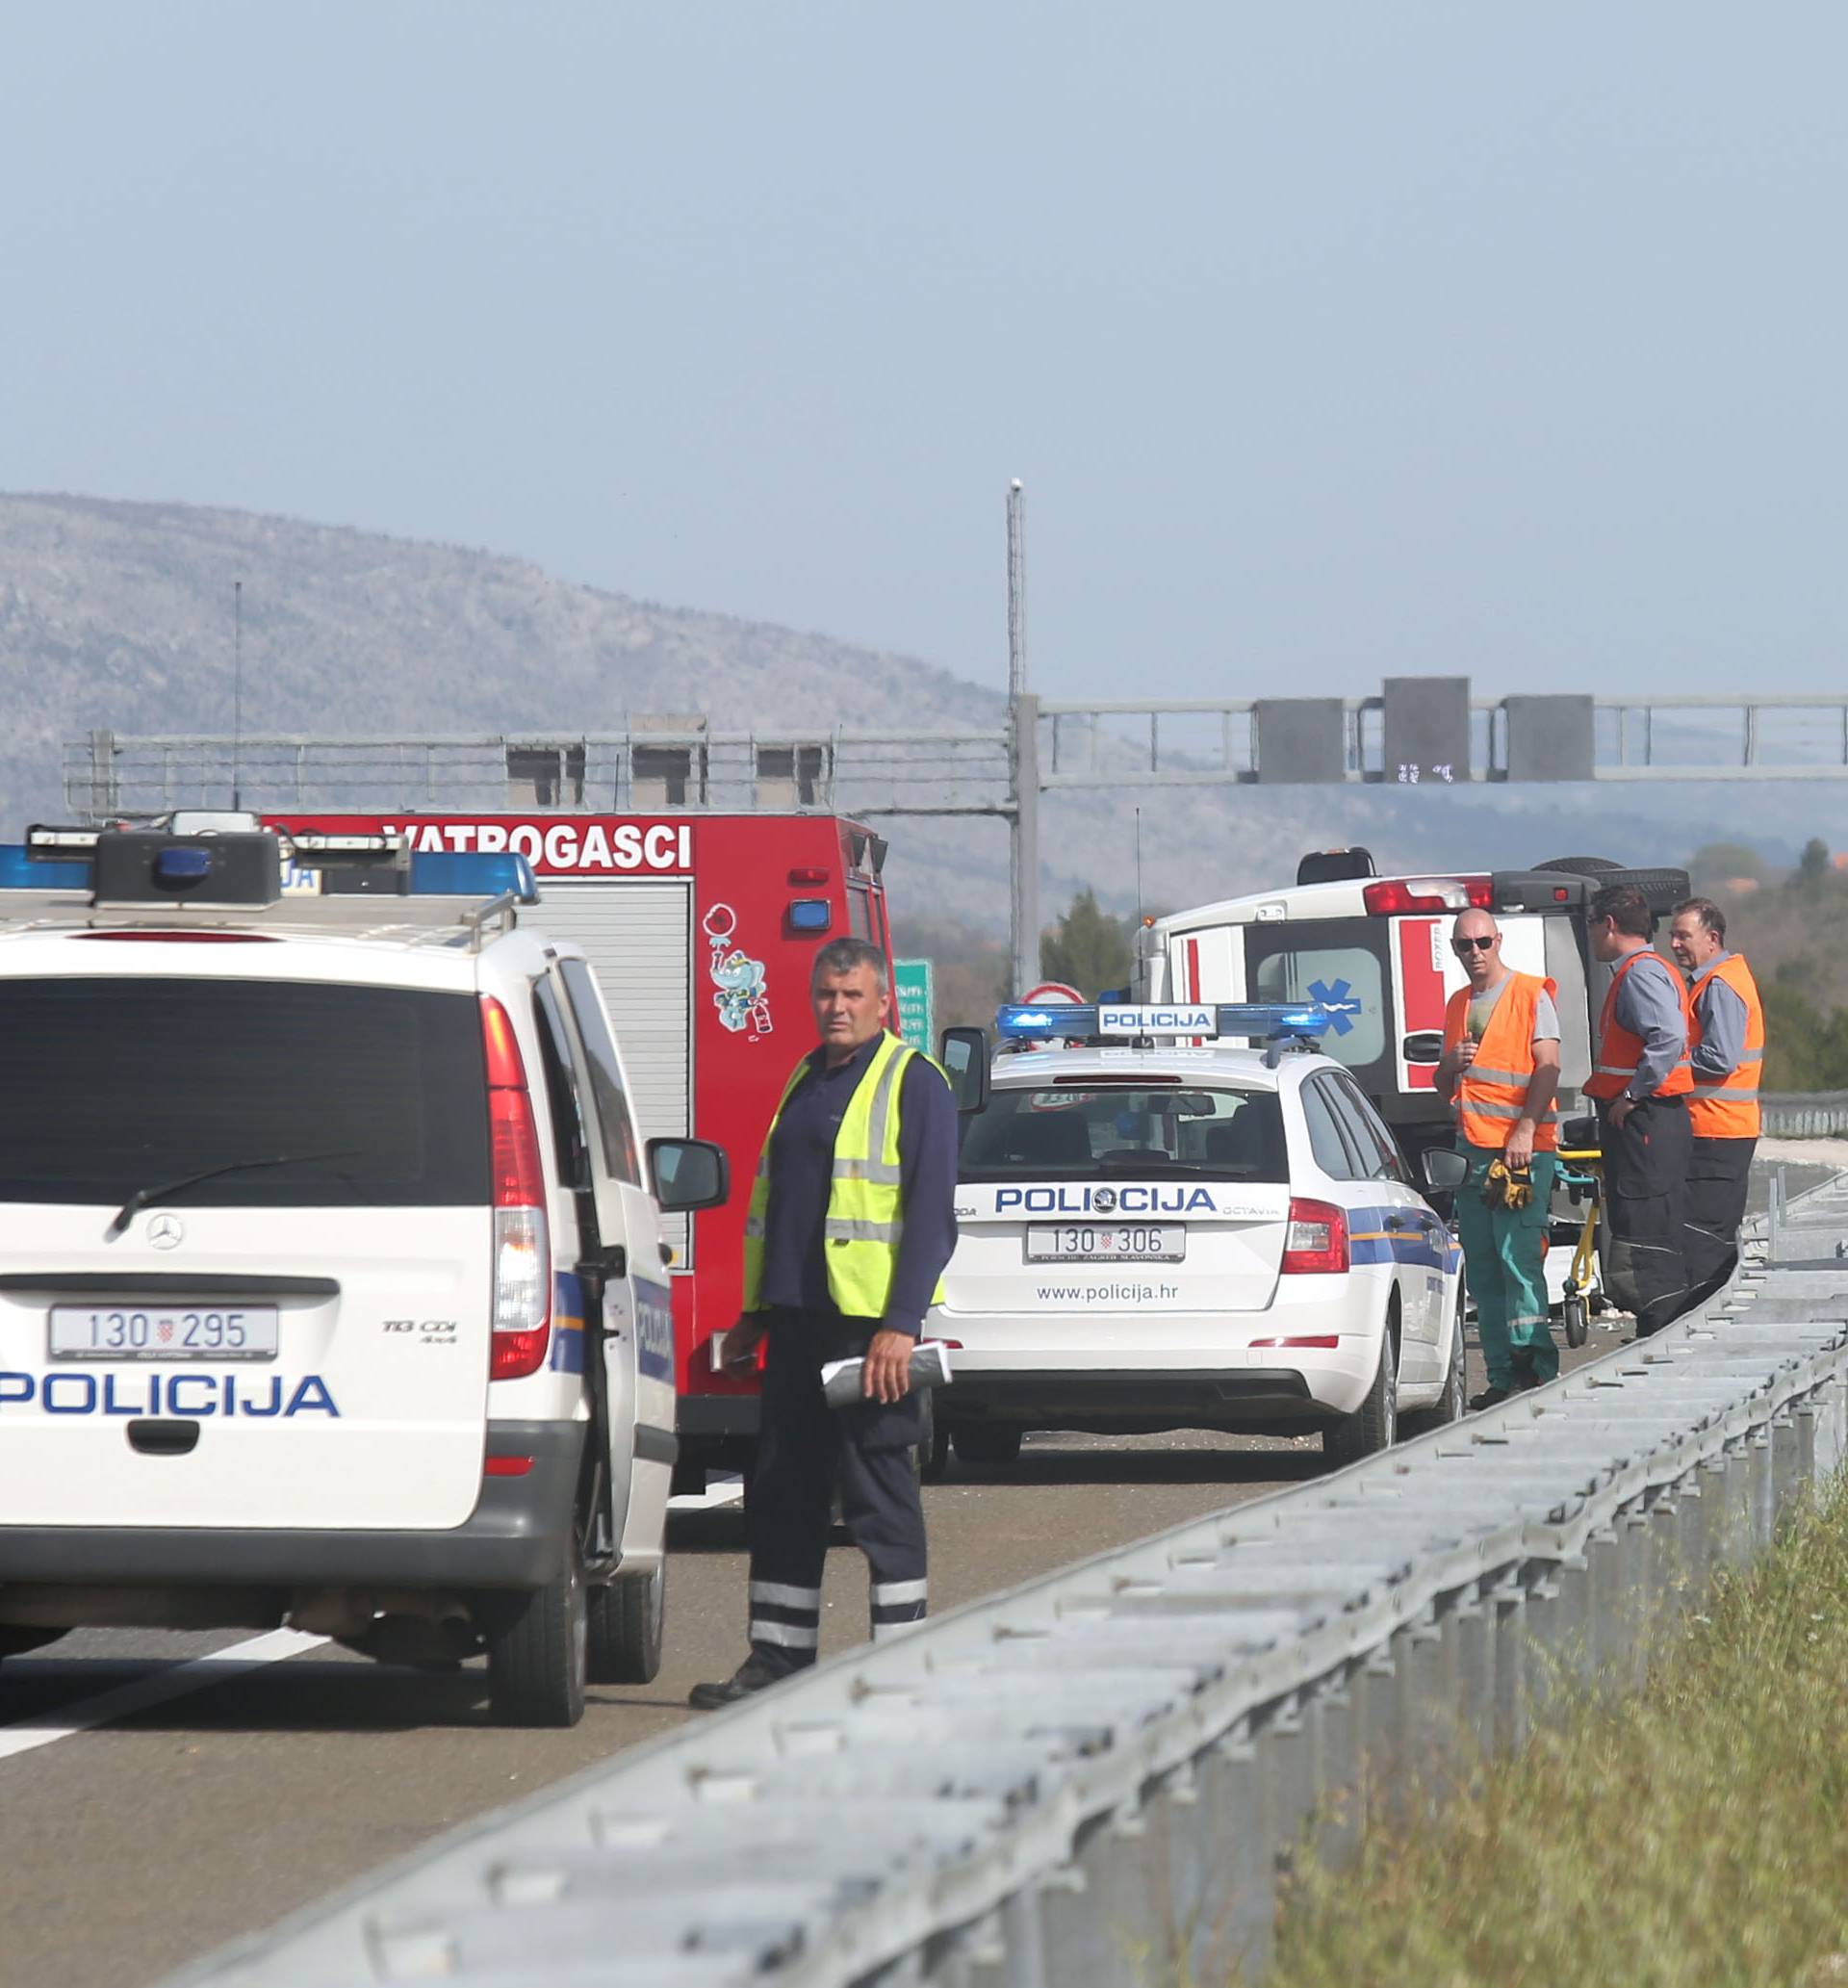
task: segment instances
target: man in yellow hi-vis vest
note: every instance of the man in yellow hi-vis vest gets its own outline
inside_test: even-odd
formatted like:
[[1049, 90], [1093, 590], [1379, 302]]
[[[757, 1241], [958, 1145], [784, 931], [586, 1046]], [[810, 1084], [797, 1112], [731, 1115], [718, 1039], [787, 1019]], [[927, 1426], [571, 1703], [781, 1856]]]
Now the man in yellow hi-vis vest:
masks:
[[[731, 1678], [694, 1687], [688, 1701], [701, 1710], [732, 1704], [817, 1661], [824, 1564], [834, 1498], [869, 1564], [872, 1635], [881, 1640], [925, 1618], [927, 1588], [925, 1524], [911, 1453], [924, 1433], [918, 1397], [909, 1389], [910, 1360], [956, 1240], [957, 1112], [948, 1082], [935, 1064], [888, 1033], [889, 985], [885, 953], [864, 940], [841, 939], [823, 946], [814, 960], [810, 993], [820, 1043], [792, 1071], [766, 1136], [746, 1222], [743, 1318], [727, 1337], [727, 1365], [740, 1367], [765, 1353], [757, 1455], [745, 1504], [750, 1545], [748, 1657]], [[861, 1400], [837, 1409], [826, 1403], [819, 1371], [827, 1361], [862, 1356]]]
[[1457, 917], [1450, 942], [1470, 982], [1450, 997], [1435, 1088], [1458, 1112], [1458, 1149], [1470, 1159], [1470, 1174], [1454, 1201], [1468, 1281], [1476, 1302], [1488, 1386], [1471, 1400], [1472, 1408], [1494, 1406], [1518, 1389], [1553, 1380], [1559, 1368], [1544, 1278], [1544, 1243], [1555, 1165], [1559, 1030], [1553, 981], [1510, 969], [1501, 958], [1502, 935], [1488, 912], [1471, 909]]

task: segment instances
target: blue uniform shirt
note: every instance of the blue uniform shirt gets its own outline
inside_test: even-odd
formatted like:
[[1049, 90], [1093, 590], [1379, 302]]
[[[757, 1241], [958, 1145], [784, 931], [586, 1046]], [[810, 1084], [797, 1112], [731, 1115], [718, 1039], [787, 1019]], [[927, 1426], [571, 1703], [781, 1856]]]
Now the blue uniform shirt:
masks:
[[[808, 1070], [786, 1101], [770, 1142], [770, 1191], [766, 1215], [760, 1305], [827, 1313], [834, 1310], [827, 1280], [825, 1224], [835, 1141], [841, 1119], [879, 1045], [876, 1037], [840, 1067], [829, 1071], [820, 1047], [807, 1057]], [[957, 1113], [943, 1075], [923, 1056], [914, 1056], [905, 1065], [899, 1096], [900, 1204], [904, 1223], [884, 1326], [918, 1335], [934, 1290], [956, 1242]]]

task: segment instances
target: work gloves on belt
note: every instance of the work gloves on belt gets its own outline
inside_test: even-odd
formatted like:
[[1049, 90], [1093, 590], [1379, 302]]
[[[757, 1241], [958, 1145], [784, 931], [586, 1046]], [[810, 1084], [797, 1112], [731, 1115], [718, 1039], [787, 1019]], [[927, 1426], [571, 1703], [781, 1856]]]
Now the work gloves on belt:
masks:
[[1485, 1203], [1491, 1208], [1521, 1209], [1530, 1205], [1533, 1193], [1530, 1171], [1528, 1166], [1511, 1167], [1502, 1158], [1496, 1158], [1487, 1171], [1481, 1190]]

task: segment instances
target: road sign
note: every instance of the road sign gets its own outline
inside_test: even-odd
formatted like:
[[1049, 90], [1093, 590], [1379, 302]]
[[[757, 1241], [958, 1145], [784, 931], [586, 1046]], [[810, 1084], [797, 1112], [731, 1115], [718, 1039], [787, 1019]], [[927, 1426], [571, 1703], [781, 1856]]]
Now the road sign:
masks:
[[927, 959], [894, 960], [894, 988], [899, 1034], [907, 1045], [929, 1053], [935, 1054], [934, 982], [932, 962]]
[[1065, 983], [1040, 982], [1018, 997], [1022, 1004], [1064, 1004], [1084, 1005], [1084, 996], [1075, 989]]

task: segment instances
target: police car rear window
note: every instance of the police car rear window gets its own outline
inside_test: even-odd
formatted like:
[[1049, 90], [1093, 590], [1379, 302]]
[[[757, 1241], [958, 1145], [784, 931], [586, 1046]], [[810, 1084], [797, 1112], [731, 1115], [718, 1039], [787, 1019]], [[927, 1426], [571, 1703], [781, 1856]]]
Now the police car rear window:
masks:
[[1143, 1088], [1114, 1082], [1091, 1092], [1065, 1085], [1040, 1090], [996, 1088], [985, 1112], [962, 1120], [960, 1177], [974, 1182], [1078, 1178], [1112, 1173], [1285, 1184], [1288, 1175], [1280, 1104], [1275, 1093], [1177, 1085], [1170, 1078]]
[[0, 1201], [119, 1204], [138, 1190], [222, 1168], [233, 1170], [172, 1196], [174, 1204], [245, 1207], [470, 1205], [489, 1198], [485, 1083], [478, 1003], [471, 994], [321, 983], [114, 977], [0, 981]]

